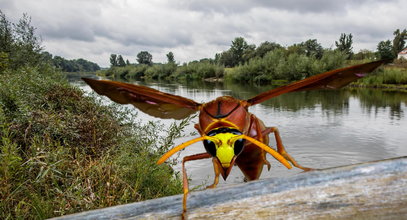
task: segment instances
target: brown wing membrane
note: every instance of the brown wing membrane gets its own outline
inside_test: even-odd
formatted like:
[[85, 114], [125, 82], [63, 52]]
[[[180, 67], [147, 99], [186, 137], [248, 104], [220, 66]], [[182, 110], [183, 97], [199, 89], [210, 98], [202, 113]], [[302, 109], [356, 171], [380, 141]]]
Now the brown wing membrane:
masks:
[[91, 88], [99, 94], [109, 97], [111, 100], [120, 104], [131, 104], [143, 112], [155, 117], [164, 118], [182, 119], [197, 111], [201, 104], [197, 103], [194, 101], [183, 97], [161, 92], [154, 89], [142, 86], [106, 80], [98, 80], [87, 78], [82, 78]]
[[351, 82], [363, 77], [374, 70], [379, 66], [385, 63], [391, 62], [391, 60], [381, 60], [372, 62], [339, 69], [334, 70], [323, 73], [301, 80], [288, 85], [276, 88], [260, 94], [252, 98], [247, 100], [248, 105], [252, 105], [260, 103], [269, 99], [280, 95], [286, 93], [297, 91], [311, 90], [318, 89], [337, 89], [347, 85]]

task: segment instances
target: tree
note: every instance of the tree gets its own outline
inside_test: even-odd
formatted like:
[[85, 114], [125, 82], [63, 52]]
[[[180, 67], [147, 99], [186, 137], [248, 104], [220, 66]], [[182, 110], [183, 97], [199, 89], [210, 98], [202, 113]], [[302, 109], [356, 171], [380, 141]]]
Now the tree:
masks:
[[2, 53], [2, 57], [7, 60], [2, 63], [6, 63], [11, 69], [16, 69], [28, 65], [36, 66], [37, 65], [42, 65], [43, 58], [41, 54], [42, 49], [41, 44], [40, 38], [36, 36], [35, 32], [35, 28], [31, 24], [31, 18], [27, 14], [23, 14], [23, 16], [19, 19], [18, 23], [12, 23], [8, 21], [4, 13], [0, 9], [0, 53]]
[[354, 54], [353, 59], [358, 60], [365, 60], [363, 59], [373, 60], [375, 57], [375, 53], [372, 51], [365, 49], [363, 49], [358, 52], [359, 53]]
[[248, 62], [248, 61], [256, 56], [256, 46], [255, 44], [251, 44], [247, 46], [247, 47], [243, 52], [242, 58], [241, 62], [242, 64]]
[[173, 52], [170, 51], [167, 55], [166, 53], [167, 59], [167, 63], [172, 64], [176, 63], [175, 62], [174, 56]]
[[43, 62], [47, 62], [52, 61], [53, 55], [50, 53], [46, 51], [45, 51], [41, 53], [42, 60]]
[[236, 64], [235, 59], [231, 51], [232, 50], [228, 50], [223, 52], [218, 56], [218, 63], [225, 66], [226, 67], [232, 67]]
[[378, 56], [382, 59], [392, 59], [396, 56], [394, 56], [393, 48], [392, 44], [390, 40], [386, 40], [388, 41], [383, 41], [379, 42], [379, 43], [377, 47], [377, 52]]
[[323, 54], [323, 47], [318, 43], [316, 39], [310, 39], [300, 44], [304, 49], [305, 51], [305, 55], [309, 57], [313, 56], [314, 57], [318, 59], [321, 59]]
[[14, 42], [13, 35], [12, 25], [7, 19], [4, 13], [0, 10], [0, 52], [9, 53], [10, 53], [12, 49], [11, 48]]
[[0, 9], [0, 73], [9, 67], [10, 63], [9, 59], [13, 44], [12, 27], [11, 23], [7, 20], [5, 14], [4, 15]]
[[282, 48], [282, 46], [280, 44], [272, 42], [271, 42], [266, 41], [262, 43], [256, 48], [255, 55], [255, 56], [263, 58], [267, 53], [276, 49]]
[[348, 59], [350, 59], [353, 53], [352, 50], [353, 47], [352, 46], [353, 41], [352, 38], [353, 37], [351, 33], [348, 35], [347, 35], [344, 33], [342, 33], [339, 39], [339, 41], [335, 41], [335, 44], [337, 48], [337, 50], [341, 51], [348, 55]]
[[5, 70], [7, 69], [9, 65], [8, 54], [4, 52], [0, 52], [0, 74]]
[[288, 46], [286, 50], [288, 55], [291, 54], [301, 54], [305, 55], [306, 53], [305, 48], [302, 43], [298, 44], [295, 44]]
[[36, 36], [35, 32], [35, 28], [31, 25], [31, 18], [27, 14], [23, 14], [22, 18], [20, 18], [18, 23], [14, 25], [15, 39], [15, 43], [18, 49], [15, 51], [14, 58], [15, 65], [20, 66], [27, 65], [25, 64], [32, 65], [36, 65], [40, 61], [41, 57], [40, 53], [42, 50], [41, 43], [40, 39]]
[[76, 71], [85, 72], [94, 72], [101, 69], [100, 68], [99, 65], [90, 61], [86, 60], [82, 58], [78, 58], [80, 59], [69, 60], [69, 62], [73, 62], [73, 64], [77, 66], [78, 70]]
[[221, 61], [222, 54], [220, 53], [216, 53], [215, 55], [214, 62], [215, 64], [220, 65], [222, 64]]
[[393, 52], [395, 57], [397, 57], [397, 54], [405, 48], [405, 42], [407, 39], [407, 31], [405, 28], [401, 33], [399, 29], [398, 29], [392, 34], [394, 35], [393, 44]]
[[126, 65], [130, 65], [130, 63], [128, 59], [126, 59]]
[[115, 54], [111, 54], [110, 57], [110, 61], [111, 67], [113, 67], [118, 66], [117, 59], [117, 55]]
[[122, 56], [123, 55], [119, 55], [117, 58], [117, 65], [121, 67], [127, 66], [126, 65], [126, 64]]
[[234, 59], [233, 67], [243, 62], [243, 55], [245, 51], [249, 47], [247, 43], [243, 37], [236, 37], [232, 42], [232, 44], [230, 50]]
[[[68, 60], [59, 56], [54, 56], [54, 58], [52, 58], [52, 62], [54, 66], [65, 72], [94, 72], [101, 69], [100, 68], [96, 63], [94, 63], [89, 61], [82, 58], [72, 60]], [[53, 56], [50, 54], [49, 54], [49, 55]]]
[[152, 63], [152, 56], [149, 52], [145, 51], [141, 51], [141, 52], [137, 54], [137, 60], [139, 64], [144, 64], [151, 65]]

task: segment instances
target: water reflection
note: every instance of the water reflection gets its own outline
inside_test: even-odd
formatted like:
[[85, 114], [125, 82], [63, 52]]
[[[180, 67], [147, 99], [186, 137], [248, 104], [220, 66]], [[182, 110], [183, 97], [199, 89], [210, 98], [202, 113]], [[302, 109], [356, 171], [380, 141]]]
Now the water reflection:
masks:
[[[386, 91], [373, 89], [344, 89], [331, 91], [308, 91], [285, 94], [249, 108], [251, 112], [264, 121], [267, 126], [277, 126], [280, 130], [283, 141], [289, 153], [301, 164], [308, 167], [321, 168], [338, 166], [407, 155], [407, 124], [404, 113], [407, 109], [407, 93]], [[150, 86], [161, 91], [183, 96], [201, 102], [206, 102], [222, 95], [230, 95], [242, 99], [247, 99], [273, 88], [269, 86], [256, 86], [225, 83], [216, 83], [194, 82], [190, 81], [184, 84], [163, 82], [133, 82], [138, 84]], [[213, 179], [213, 168], [210, 160], [193, 161], [186, 165], [192, 181], [192, 186], [200, 185], [205, 181], [208, 185]], [[288, 170], [273, 159], [269, 157], [272, 167], [270, 172], [264, 171], [261, 178], [293, 175], [302, 171], [298, 169]], [[202, 144], [198, 143], [186, 149], [180, 155], [184, 156], [204, 152]], [[228, 182], [242, 182], [243, 176], [236, 166], [228, 178]], [[176, 141], [177, 145], [194, 137], [186, 137]], [[140, 117], [154, 120], [160, 120], [139, 113]], [[185, 133], [194, 131], [192, 124]], [[271, 137], [271, 145], [275, 146], [274, 137]], [[174, 120], [163, 120], [164, 123], [170, 123]], [[219, 184], [224, 184], [222, 179]]]
[[389, 116], [393, 119], [397, 120], [401, 120], [404, 116], [405, 107], [407, 103], [407, 93], [401, 92], [392, 91], [388, 91], [368, 89], [363, 90], [359, 89], [360, 90], [352, 90], [353, 94], [360, 99], [361, 103], [361, 108], [370, 113], [377, 114], [381, 109], [385, 108], [389, 108]]

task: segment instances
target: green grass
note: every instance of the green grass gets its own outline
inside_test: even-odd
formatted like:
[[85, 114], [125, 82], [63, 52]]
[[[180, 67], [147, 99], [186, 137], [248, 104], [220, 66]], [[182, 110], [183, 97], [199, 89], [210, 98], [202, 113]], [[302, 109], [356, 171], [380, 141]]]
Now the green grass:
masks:
[[[135, 115], [130, 114], [117, 105], [105, 106], [94, 98], [85, 96], [82, 91], [69, 85], [61, 76], [51, 70], [43, 72], [31, 68], [0, 74], [0, 219], [41, 219], [110, 206], [181, 193], [182, 189], [178, 176], [168, 165], [155, 165], [156, 162], [163, 152], [173, 145], [173, 140], [181, 135], [182, 128], [188, 124], [188, 119], [165, 130], [161, 124], [140, 121]], [[157, 133], [164, 134], [157, 137]]]
[[360, 86], [370, 87], [385, 88], [393, 88], [406, 89], [407, 87], [407, 68], [393, 67], [386, 67], [380, 69], [371, 75], [359, 80], [355, 83], [355, 85]]

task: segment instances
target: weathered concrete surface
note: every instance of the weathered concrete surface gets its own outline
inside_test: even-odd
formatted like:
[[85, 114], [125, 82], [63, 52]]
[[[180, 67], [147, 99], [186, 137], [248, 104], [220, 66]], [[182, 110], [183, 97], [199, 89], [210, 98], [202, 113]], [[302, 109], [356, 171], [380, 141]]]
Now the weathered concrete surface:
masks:
[[[190, 193], [188, 200], [188, 211], [187, 218], [192, 219], [407, 219], [407, 157], [393, 159], [308, 172], [285, 178], [268, 179], [214, 189]], [[180, 219], [182, 210], [182, 195], [177, 195], [148, 201], [118, 206], [65, 216], [57, 219]]]

